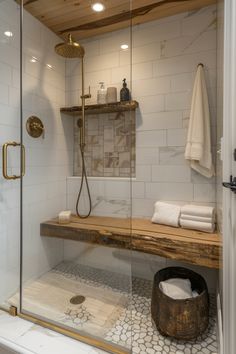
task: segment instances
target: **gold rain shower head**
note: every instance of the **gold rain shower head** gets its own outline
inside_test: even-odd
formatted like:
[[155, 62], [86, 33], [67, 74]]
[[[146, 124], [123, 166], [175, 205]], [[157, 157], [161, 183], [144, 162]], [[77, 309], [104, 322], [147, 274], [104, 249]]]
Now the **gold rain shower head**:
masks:
[[83, 58], [85, 54], [85, 51], [83, 47], [79, 43], [75, 42], [71, 35], [69, 33], [67, 42], [60, 43], [55, 46], [55, 52], [59, 55], [65, 58]]

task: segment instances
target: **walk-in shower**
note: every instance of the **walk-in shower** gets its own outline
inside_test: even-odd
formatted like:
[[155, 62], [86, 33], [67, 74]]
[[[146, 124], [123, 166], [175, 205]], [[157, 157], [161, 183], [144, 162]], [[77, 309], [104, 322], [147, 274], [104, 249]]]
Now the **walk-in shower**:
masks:
[[[81, 58], [81, 85], [82, 93], [81, 97], [82, 107], [82, 116], [78, 120], [78, 125], [80, 133], [80, 148], [82, 168], [81, 171], [81, 178], [80, 187], [76, 204], [76, 209], [77, 215], [81, 218], [86, 218], [90, 215], [92, 208], [92, 204], [89, 186], [87, 176], [84, 151], [85, 149], [85, 100], [91, 97], [90, 90], [88, 94], [85, 94], [84, 79], [84, 59], [85, 51], [82, 45], [78, 43], [73, 39], [70, 33], [66, 42], [59, 43], [55, 47], [55, 52], [62, 57], [71, 59], [76, 58]], [[89, 209], [86, 214], [82, 215], [79, 210], [79, 204], [82, 193], [84, 181], [86, 186], [88, 196], [89, 204]]]
[[[216, 205], [215, 191], [217, 183], [220, 202], [221, 178], [207, 179], [191, 170], [184, 156], [194, 78], [198, 63], [203, 62], [210, 101], [213, 143], [222, 136], [220, 129], [216, 139], [215, 129], [221, 122], [222, 114], [217, 118], [215, 113], [223, 95], [216, 96], [216, 85], [221, 76], [217, 72], [217, 52], [216, 5], [204, 6], [205, 0], [185, 1], [179, 5], [163, 0], [155, 9], [152, 0], [141, 0], [133, 6], [131, 0], [106, 1], [106, 9], [98, 14], [94, 13], [88, 1], [48, 1], [46, 6], [44, 0], [30, 1], [0, 0], [0, 122], [2, 143], [16, 141], [17, 145], [9, 145], [6, 171], [9, 176], [21, 176], [21, 146], [25, 146], [25, 175], [17, 180], [0, 179], [1, 190], [0, 195], [0, 306], [22, 318], [114, 354], [194, 353], [218, 354], [216, 293], [221, 259], [218, 255], [221, 247], [218, 234], [206, 233], [152, 222], [154, 207], [157, 201], [173, 205], [171, 211], [190, 203], [211, 207]], [[153, 280], [156, 273], [163, 268], [183, 266], [203, 276], [208, 286], [210, 305], [208, 330], [194, 341], [183, 341], [166, 337], [159, 332], [153, 320], [151, 311]], [[105, 82], [105, 88], [118, 93], [113, 102], [99, 104], [97, 100], [100, 81]], [[34, 137], [27, 132], [27, 122], [32, 116], [41, 119], [44, 133]], [[32, 341], [32, 351], [58, 352], [50, 340], [56, 336], [47, 333], [50, 350], [42, 347], [41, 334]], [[131, 101], [119, 101], [123, 78], [127, 78]], [[63, 210], [72, 215], [62, 224], [59, 216]], [[8, 327], [0, 319], [0, 347], [2, 334]], [[79, 343], [73, 342], [77, 353], [83, 351]], [[72, 353], [73, 349], [64, 350], [60, 339], [59, 351]], [[213, 144], [212, 151], [216, 152], [221, 148]], [[90, 354], [97, 350], [88, 348]], [[11, 333], [16, 337], [14, 328]], [[172, 325], [179, 322], [172, 320]]]

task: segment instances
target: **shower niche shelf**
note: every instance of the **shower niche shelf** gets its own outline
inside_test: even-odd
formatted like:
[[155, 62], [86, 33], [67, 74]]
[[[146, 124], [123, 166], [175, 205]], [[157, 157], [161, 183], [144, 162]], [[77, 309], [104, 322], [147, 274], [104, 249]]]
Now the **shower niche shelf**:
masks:
[[[71, 223], [65, 225], [59, 224], [56, 218], [40, 224], [41, 236], [51, 237], [77, 241], [117, 248], [126, 249], [130, 249], [188, 263], [217, 269], [221, 268], [221, 263], [222, 245], [220, 236], [216, 233], [210, 234], [192, 230], [177, 228], [156, 224], [152, 224], [150, 220], [144, 219], [129, 219], [106, 217], [99, 217], [91, 216], [87, 219], [81, 219], [73, 215]], [[132, 224], [132, 231], [130, 228]]]
[[[85, 108], [85, 112], [90, 115], [96, 114], [111, 113], [120, 112], [131, 111], [135, 111], [138, 107], [139, 105], [137, 101], [132, 100], [132, 101], [123, 102], [119, 102], [104, 104], [100, 104], [86, 105]], [[81, 115], [82, 111], [82, 107], [80, 106], [74, 106], [70, 107], [63, 107], [59, 110], [63, 113], [65, 113], [71, 115]]]

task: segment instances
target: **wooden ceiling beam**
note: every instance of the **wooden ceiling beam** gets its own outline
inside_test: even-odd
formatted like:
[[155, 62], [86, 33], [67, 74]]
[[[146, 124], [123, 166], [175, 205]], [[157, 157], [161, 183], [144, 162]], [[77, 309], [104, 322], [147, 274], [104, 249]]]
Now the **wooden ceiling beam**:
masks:
[[54, 32], [65, 39], [67, 33], [72, 32], [75, 39], [78, 40], [99, 35], [129, 27], [132, 19], [132, 24], [135, 25], [174, 15], [183, 12], [193, 11], [209, 5], [214, 4], [217, 0], [133, 0], [132, 7], [130, 11], [130, 0], [103, 0], [107, 9], [101, 13], [94, 13], [91, 9], [91, 2], [87, 0], [25, 0], [25, 8], [34, 16]]
[[162, 0], [160, 2], [148, 5], [129, 11], [119, 14], [112, 16], [96, 21], [91, 22], [86, 24], [79, 25], [74, 27], [70, 27], [59, 32], [60, 35], [69, 32], [88, 30], [95, 29], [108, 26], [114, 24], [131, 20], [135, 18], [135, 17], [144, 16], [148, 14], [152, 10], [162, 6], [165, 4], [182, 2], [190, 1], [188, 0]]

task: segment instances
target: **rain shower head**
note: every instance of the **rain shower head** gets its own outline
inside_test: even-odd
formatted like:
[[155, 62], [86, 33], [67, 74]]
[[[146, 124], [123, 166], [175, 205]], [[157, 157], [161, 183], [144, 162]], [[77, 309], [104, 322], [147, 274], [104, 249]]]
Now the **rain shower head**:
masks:
[[83, 47], [78, 43], [74, 41], [71, 35], [69, 33], [67, 42], [60, 43], [55, 46], [55, 52], [59, 55], [65, 58], [83, 58], [85, 54], [85, 51]]

